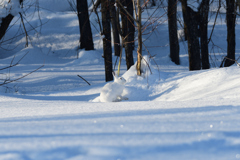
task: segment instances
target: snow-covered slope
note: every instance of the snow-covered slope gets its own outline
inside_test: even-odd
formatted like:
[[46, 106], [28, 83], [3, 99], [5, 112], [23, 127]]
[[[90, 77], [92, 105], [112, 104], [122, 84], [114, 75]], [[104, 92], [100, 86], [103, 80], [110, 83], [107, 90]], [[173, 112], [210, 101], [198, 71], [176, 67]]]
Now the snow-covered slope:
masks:
[[[18, 17], [15, 17], [13, 24], [17, 22], [7, 33], [1, 44], [0, 53], [0, 68], [16, 63], [24, 56], [18, 65], [7, 70], [1, 71], [1, 81], [7, 79], [13, 80], [27, 74], [43, 65], [39, 70], [20, 80], [9, 84], [0, 88], [0, 160], [113, 160], [135, 160], [158, 159], [173, 160], [177, 159], [186, 160], [231, 160], [240, 159], [240, 107], [239, 90], [240, 68], [236, 65], [226, 68], [218, 68], [222, 58], [226, 53], [226, 27], [219, 17], [212, 37], [215, 44], [210, 44], [211, 62], [212, 69], [199, 71], [188, 71], [187, 42], [180, 41], [180, 53], [181, 65], [177, 66], [172, 63], [169, 58], [168, 34], [165, 10], [159, 9], [156, 16], [163, 15], [158, 21], [159, 25], [156, 31], [143, 37], [144, 42], [154, 59], [145, 64], [143, 76], [137, 76], [135, 66], [126, 72], [125, 60], [123, 57], [120, 75], [126, 79], [122, 95], [129, 99], [124, 99], [120, 102], [113, 102], [101, 103], [99, 98], [102, 87], [106, 85], [104, 73], [104, 61], [102, 57], [102, 42], [96, 22], [96, 16], [91, 12], [91, 17], [95, 51], [78, 50], [79, 32], [77, 17], [75, 13], [70, 11], [68, 1], [52, 1], [42, 0], [38, 3], [41, 7], [39, 14], [31, 15], [26, 17], [32, 25], [26, 23], [26, 27], [29, 31], [29, 47], [25, 48], [25, 39], [24, 35], [17, 37], [9, 43], [8, 39], [10, 39], [17, 33], [19, 25]], [[237, 44], [239, 43], [239, 27], [237, 24], [236, 29]], [[142, 15], [146, 17], [154, 9], [149, 9]], [[238, 57], [240, 47], [236, 44], [236, 57]], [[212, 17], [209, 23], [209, 32], [213, 23]], [[28, 10], [26, 14], [33, 13], [34, 7]], [[91, 85], [89, 85], [82, 79], [78, 75], [87, 80]], [[144, 48], [143, 52], [146, 56], [148, 52]], [[182, 10], [179, 7], [179, 17]], [[137, 55], [135, 50], [134, 55], [135, 60]], [[152, 26], [144, 32], [150, 31]], [[116, 57], [112, 57], [115, 63]], [[151, 72], [147, 67], [150, 65]]]
[[214, 69], [197, 72], [181, 73], [177, 75], [178, 78], [173, 77], [169, 79], [165, 80], [165, 82], [162, 87], [163, 92], [156, 100], [165, 101], [165, 100], [169, 101], [178, 100], [182, 101], [191, 100], [213, 100], [211, 101], [225, 100], [227, 101], [233, 99], [239, 99], [240, 92], [239, 89], [240, 85], [239, 82], [240, 68], [237, 66], [233, 66], [228, 68]]

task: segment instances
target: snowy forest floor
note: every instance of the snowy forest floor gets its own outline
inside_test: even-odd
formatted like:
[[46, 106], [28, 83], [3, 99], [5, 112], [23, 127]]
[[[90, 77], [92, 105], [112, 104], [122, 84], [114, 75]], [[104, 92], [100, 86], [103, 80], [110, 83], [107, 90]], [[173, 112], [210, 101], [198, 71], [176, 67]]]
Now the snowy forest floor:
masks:
[[[126, 87], [128, 99], [121, 102], [115, 102], [104, 103], [98, 102], [101, 89], [105, 84], [104, 67], [104, 61], [102, 57], [102, 42], [97, 25], [95, 16], [92, 12], [91, 18], [95, 49], [94, 51], [77, 50], [79, 35], [77, 16], [69, 10], [67, 2], [60, 2], [43, 0], [40, 5], [44, 8], [57, 5], [48, 3], [58, 3], [57, 7], [40, 11], [41, 21], [37, 15], [27, 17], [31, 25], [25, 25], [29, 31], [30, 46], [25, 48], [25, 35], [6, 41], [19, 32], [19, 25], [18, 16], [13, 20], [18, 22], [11, 27], [4, 39], [0, 49], [0, 69], [10, 64], [14, 64], [26, 54], [17, 66], [1, 72], [1, 79], [15, 79], [25, 75], [43, 65], [39, 70], [20, 80], [9, 84], [0, 88], [0, 160], [113, 160], [135, 160], [158, 159], [173, 160], [177, 159], [186, 160], [229, 160], [240, 159], [240, 74], [240, 69], [237, 65], [227, 68], [217, 68], [226, 54], [226, 26], [224, 20], [224, 13], [221, 13], [217, 21], [212, 39], [214, 44], [210, 42], [211, 70], [188, 72], [187, 42], [180, 42], [180, 55], [181, 65], [177, 66], [170, 61], [169, 57], [168, 34], [167, 20], [164, 8], [159, 9], [155, 16], [165, 15], [157, 21], [159, 26], [154, 32], [143, 37], [146, 46], [155, 59], [151, 61], [151, 69], [154, 74], [144, 77], [131, 77], [132, 72], [126, 72], [124, 57], [121, 69], [121, 75], [127, 79]], [[236, 58], [240, 55], [239, 48], [240, 27], [236, 24]], [[215, 14], [213, 11], [210, 17], [209, 32], [211, 32]], [[155, 9], [149, 9], [143, 13], [146, 18]], [[76, 75], [84, 77], [91, 85], [90, 86]], [[44, 25], [36, 31], [31, 28], [40, 26], [42, 22]], [[147, 55], [145, 48], [142, 54]], [[136, 61], [136, 50], [133, 55]], [[181, 19], [181, 12], [179, 8], [179, 16]], [[30, 9], [29, 14], [35, 11]], [[145, 31], [151, 31], [151, 27]]]

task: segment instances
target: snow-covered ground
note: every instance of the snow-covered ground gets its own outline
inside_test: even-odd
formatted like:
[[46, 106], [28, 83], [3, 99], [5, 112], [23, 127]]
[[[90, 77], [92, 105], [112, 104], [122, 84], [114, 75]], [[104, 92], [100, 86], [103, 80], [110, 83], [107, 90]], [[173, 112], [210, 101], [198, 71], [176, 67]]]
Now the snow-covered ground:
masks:
[[[19, 31], [19, 21], [17, 16], [13, 23], [17, 21], [16, 25], [12, 26], [2, 41], [0, 51], [0, 68], [16, 63], [25, 55], [18, 65], [7, 70], [1, 71], [0, 79], [15, 79], [27, 74], [43, 65], [39, 70], [18, 81], [9, 84], [0, 88], [0, 160], [137, 160], [158, 159], [173, 160], [177, 159], [186, 160], [231, 160], [240, 159], [240, 73], [240, 69], [237, 65], [227, 68], [217, 68], [226, 54], [226, 26], [224, 20], [224, 13], [220, 14], [212, 37], [214, 44], [210, 43], [211, 63], [211, 70], [188, 71], [188, 65], [187, 46], [186, 42], [180, 42], [180, 51], [181, 65], [177, 66], [170, 61], [169, 55], [167, 18], [163, 7], [154, 14], [158, 16], [163, 15], [157, 22], [159, 25], [155, 31], [150, 34], [144, 36], [144, 42], [154, 59], [150, 61], [152, 75], [147, 69], [143, 77], [136, 76], [135, 67], [126, 72], [125, 59], [123, 58], [120, 75], [126, 79], [122, 95], [126, 98], [119, 102], [101, 102], [100, 91], [106, 85], [104, 71], [104, 61], [102, 57], [102, 43], [94, 13], [91, 13], [92, 29], [93, 33], [95, 50], [91, 51], [77, 50], [79, 35], [78, 22], [76, 14], [72, 12], [66, 1], [53, 1], [41, 0], [40, 5], [40, 11], [33, 16], [34, 7], [29, 9], [26, 14], [26, 19], [32, 24], [25, 23], [29, 32], [30, 46], [25, 48], [25, 35], [7, 41]], [[239, 58], [239, 26], [236, 25], [236, 57]], [[209, 24], [209, 32], [211, 32], [215, 14], [213, 11]], [[154, 9], [149, 9], [144, 11], [144, 16], [151, 15]], [[91, 85], [82, 80], [78, 75], [87, 80]], [[155, 26], [151, 26], [144, 33], [148, 32]], [[181, 17], [181, 8], [179, 8], [179, 17]], [[212, 10], [216, 10], [216, 6], [212, 6]], [[149, 53], [144, 49], [143, 54]], [[134, 57], [136, 61], [136, 51]], [[41, 18], [40, 22], [38, 13]]]

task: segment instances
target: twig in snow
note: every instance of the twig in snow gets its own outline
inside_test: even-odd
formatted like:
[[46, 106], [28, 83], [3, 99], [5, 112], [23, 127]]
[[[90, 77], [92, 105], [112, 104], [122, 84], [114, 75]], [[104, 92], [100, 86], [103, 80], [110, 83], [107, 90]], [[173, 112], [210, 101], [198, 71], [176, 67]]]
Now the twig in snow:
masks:
[[87, 83], [89, 84], [87, 85], [91, 85], [89, 82], [79, 75], [76, 75], [85, 81]]

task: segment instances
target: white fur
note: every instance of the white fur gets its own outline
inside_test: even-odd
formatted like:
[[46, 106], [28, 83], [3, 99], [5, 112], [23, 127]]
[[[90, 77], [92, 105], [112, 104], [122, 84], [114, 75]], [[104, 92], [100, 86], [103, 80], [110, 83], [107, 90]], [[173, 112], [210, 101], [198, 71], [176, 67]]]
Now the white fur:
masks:
[[[114, 76], [114, 82], [110, 82], [105, 85], [102, 89], [100, 95], [100, 101], [103, 102], [115, 102], [123, 100], [122, 94], [124, 89], [124, 85], [126, 82], [126, 80], [122, 77], [120, 77]], [[124, 99], [126, 99], [125, 97]]]

